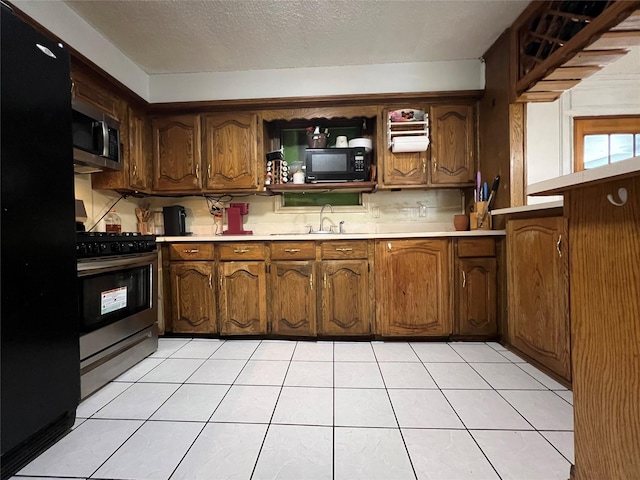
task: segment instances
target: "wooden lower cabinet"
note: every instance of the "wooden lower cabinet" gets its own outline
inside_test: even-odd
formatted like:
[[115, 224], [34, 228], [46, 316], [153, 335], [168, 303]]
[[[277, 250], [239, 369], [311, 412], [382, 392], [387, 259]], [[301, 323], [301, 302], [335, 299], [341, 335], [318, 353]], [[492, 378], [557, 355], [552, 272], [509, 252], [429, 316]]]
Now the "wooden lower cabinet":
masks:
[[459, 238], [455, 240], [455, 252], [453, 284], [455, 293], [454, 324], [454, 335], [471, 336], [494, 337], [498, 335], [497, 310], [497, 275], [496, 240], [490, 236], [485, 238]]
[[270, 267], [270, 289], [269, 298], [271, 305], [270, 333], [281, 335], [315, 336], [317, 332], [316, 325], [316, 286], [314, 282], [314, 275], [315, 261], [281, 261], [273, 262]]
[[545, 218], [507, 220], [507, 268], [508, 324], [508, 342], [514, 347], [567, 380], [571, 380], [569, 305], [569, 293], [567, 220], [562, 217], [549, 217]]
[[451, 304], [449, 239], [431, 239], [427, 240], [376, 240], [376, 311], [377, 331], [384, 336], [449, 336], [452, 332], [452, 315]]
[[465, 258], [458, 261], [456, 281], [457, 298], [456, 305], [457, 309], [455, 334], [462, 335], [480, 335], [493, 336], [497, 335], [496, 306], [496, 295], [497, 267], [495, 258]]
[[264, 261], [251, 261], [245, 262], [227, 261], [219, 263], [219, 316], [220, 334], [227, 335], [267, 334], [266, 275]]
[[324, 335], [365, 335], [371, 333], [371, 311], [369, 295], [369, 260], [325, 260], [320, 264], [321, 294], [320, 333]]
[[174, 262], [170, 264], [172, 300], [171, 332], [176, 333], [202, 333], [206, 334], [217, 333], [216, 318], [216, 308], [214, 284], [215, 274], [215, 267], [213, 262]]

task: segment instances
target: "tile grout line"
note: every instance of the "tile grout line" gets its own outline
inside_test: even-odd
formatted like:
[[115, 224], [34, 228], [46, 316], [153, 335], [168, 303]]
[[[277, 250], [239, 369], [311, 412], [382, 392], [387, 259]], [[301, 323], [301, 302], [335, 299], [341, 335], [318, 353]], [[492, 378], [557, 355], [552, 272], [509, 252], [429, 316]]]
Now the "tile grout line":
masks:
[[[388, 388], [387, 388], [385, 379], [373, 345], [371, 345], [376, 362], [384, 387], [385, 392], [389, 401], [397, 426], [403, 444], [415, 479], [417, 480], [418, 476], [405, 440], [403, 432], [398, 419]], [[413, 352], [413, 349], [408, 341], [406, 343]]]
[[[297, 348], [299, 343], [296, 341], [288, 363], [286, 371], [281, 383], [277, 398], [275, 403], [261, 444], [253, 468], [249, 477], [249, 480], [253, 478], [256, 469], [267, 437], [279, 402], [287, 375]], [[256, 352], [257, 348], [255, 349], [252, 355]], [[262, 340], [259, 345], [263, 344]]]

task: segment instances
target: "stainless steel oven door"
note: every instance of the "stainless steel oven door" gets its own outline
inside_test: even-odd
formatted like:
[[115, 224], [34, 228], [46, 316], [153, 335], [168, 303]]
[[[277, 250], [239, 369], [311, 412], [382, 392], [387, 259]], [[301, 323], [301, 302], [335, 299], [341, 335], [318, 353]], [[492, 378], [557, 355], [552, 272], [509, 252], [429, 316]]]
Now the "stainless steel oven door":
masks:
[[158, 314], [156, 302], [157, 296], [157, 277], [158, 261], [157, 252], [117, 257], [78, 260], [79, 309], [80, 327], [80, 358], [83, 360], [156, 323]]

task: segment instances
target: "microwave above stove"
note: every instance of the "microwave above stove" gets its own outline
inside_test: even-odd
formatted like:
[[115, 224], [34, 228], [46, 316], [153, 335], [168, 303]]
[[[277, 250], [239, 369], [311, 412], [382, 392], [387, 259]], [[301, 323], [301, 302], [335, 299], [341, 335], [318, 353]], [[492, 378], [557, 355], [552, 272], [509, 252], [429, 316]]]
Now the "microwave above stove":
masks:
[[305, 166], [305, 181], [308, 183], [331, 182], [350, 182], [367, 181], [369, 177], [370, 165], [370, 153], [363, 148], [359, 147], [348, 148], [306, 149]]

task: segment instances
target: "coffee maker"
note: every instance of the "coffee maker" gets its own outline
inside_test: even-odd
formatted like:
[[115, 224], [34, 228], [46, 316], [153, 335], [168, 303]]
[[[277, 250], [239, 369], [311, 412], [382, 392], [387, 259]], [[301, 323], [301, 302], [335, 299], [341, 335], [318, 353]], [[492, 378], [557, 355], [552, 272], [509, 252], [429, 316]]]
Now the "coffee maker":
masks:
[[186, 215], [185, 207], [177, 205], [179, 206], [173, 206], [163, 207], [164, 225], [164, 234], [167, 236], [183, 236], [187, 234], [185, 221]]
[[229, 208], [227, 208], [227, 219], [228, 229], [222, 232], [223, 235], [252, 235], [254, 231], [244, 230], [243, 225], [243, 216], [248, 214], [249, 207], [249, 203], [230, 203]]

